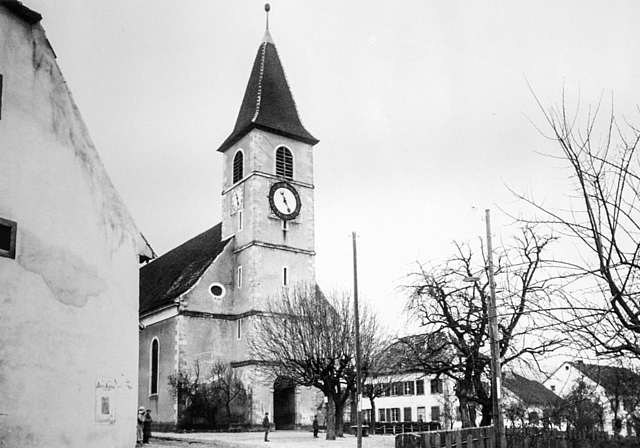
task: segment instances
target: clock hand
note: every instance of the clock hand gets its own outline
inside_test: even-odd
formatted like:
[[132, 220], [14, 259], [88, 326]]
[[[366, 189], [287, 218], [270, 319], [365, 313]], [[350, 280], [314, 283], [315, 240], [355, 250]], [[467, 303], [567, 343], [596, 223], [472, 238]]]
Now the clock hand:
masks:
[[279, 191], [281, 192], [282, 198], [284, 203], [287, 208], [288, 213], [291, 213], [291, 210], [287, 202], [285, 194], [283, 190]]

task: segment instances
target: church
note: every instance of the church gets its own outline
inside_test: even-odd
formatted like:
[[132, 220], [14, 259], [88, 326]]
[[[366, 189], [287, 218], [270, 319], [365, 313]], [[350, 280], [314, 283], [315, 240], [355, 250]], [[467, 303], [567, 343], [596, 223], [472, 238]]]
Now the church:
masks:
[[299, 282], [315, 283], [313, 146], [319, 142], [303, 125], [275, 45], [268, 28], [258, 49], [234, 129], [218, 149], [222, 156], [223, 181], [221, 222], [142, 267], [140, 278], [139, 404], [152, 411], [156, 423], [169, 429], [179, 423], [179, 402], [172, 396], [167, 378], [180, 370], [189, 371], [197, 360], [203, 370], [217, 361], [227, 362], [239, 373], [249, 393], [243, 420], [245, 426], [258, 426], [267, 411], [276, 429], [292, 429], [310, 425], [322, 402], [322, 393], [312, 388], [280, 387], [283, 379], [263, 377], [249, 356], [248, 347], [254, 322], [265, 311], [268, 300], [282, 289]]

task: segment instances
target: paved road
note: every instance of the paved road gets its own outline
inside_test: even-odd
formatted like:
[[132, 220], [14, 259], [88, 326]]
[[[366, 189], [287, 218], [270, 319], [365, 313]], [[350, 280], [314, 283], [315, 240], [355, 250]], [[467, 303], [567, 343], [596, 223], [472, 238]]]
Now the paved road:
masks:
[[[308, 447], [319, 448], [357, 448], [357, 440], [355, 436], [347, 435], [334, 441], [329, 441], [324, 438], [326, 434], [322, 433], [315, 440], [311, 432], [303, 431], [274, 431], [269, 434], [269, 443], [264, 442], [264, 434], [260, 432], [220, 433], [192, 433], [188, 434], [168, 433], [158, 433], [151, 439], [151, 443], [145, 446], [149, 448], [184, 448], [188, 447], [197, 448], [234, 448], [239, 447], [304, 448]], [[393, 448], [395, 444], [395, 437], [381, 435], [362, 438], [362, 448]]]

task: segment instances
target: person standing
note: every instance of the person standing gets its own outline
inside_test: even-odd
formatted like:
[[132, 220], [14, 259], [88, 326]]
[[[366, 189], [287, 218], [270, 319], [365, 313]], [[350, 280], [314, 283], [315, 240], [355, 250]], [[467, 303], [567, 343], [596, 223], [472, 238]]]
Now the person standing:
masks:
[[263, 427], [265, 432], [264, 441], [266, 442], [270, 441], [268, 439], [268, 435], [270, 427], [269, 413], [267, 412], [262, 422]]
[[145, 418], [145, 409], [144, 407], [140, 407], [138, 411], [137, 418], [137, 446], [142, 446], [143, 442], [143, 433]]
[[318, 438], [318, 434], [319, 426], [318, 419], [317, 415], [314, 416], [313, 425], [313, 430], [314, 438]]
[[145, 421], [144, 420], [143, 431], [143, 443], [148, 444], [151, 436], [151, 424], [153, 420], [151, 416], [151, 410], [149, 409], [150, 410], [146, 410]]

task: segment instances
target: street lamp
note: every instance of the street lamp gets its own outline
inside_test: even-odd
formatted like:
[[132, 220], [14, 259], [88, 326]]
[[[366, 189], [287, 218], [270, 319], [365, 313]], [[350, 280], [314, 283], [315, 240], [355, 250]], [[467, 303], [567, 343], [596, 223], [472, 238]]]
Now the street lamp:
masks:
[[[497, 314], [496, 303], [496, 291], [494, 274], [492, 242], [490, 220], [490, 210], [486, 209], [486, 230], [488, 258], [487, 269], [488, 273], [490, 290], [489, 316], [489, 330], [491, 353], [491, 364], [492, 404], [493, 410], [492, 415], [495, 431], [495, 444], [496, 448], [506, 448], [506, 438], [504, 430], [504, 425], [501, 406], [501, 397], [502, 393], [501, 380], [501, 368]], [[480, 279], [476, 277], [467, 277], [462, 280], [468, 282], [476, 282]]]

